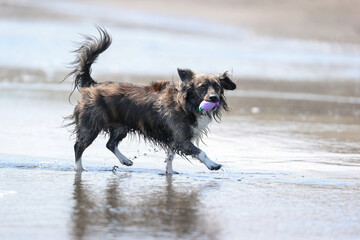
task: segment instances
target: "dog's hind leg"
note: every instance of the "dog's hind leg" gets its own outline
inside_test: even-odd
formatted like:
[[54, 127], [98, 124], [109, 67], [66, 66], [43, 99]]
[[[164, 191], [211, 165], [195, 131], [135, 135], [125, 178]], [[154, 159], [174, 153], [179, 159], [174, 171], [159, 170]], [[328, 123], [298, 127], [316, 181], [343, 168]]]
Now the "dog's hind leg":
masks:
[[86, 148], [94, 141], [98, 134], [98, 132], [90, 131], [85, 131], [79, 130], [78, 135], [77, 133], [77, 138], [76, 142], [74, 146], [75, 156], [76, 169], [79, 171], [87, 170], [83, 167], [82, 162], [82, 155]]
[[110, 130], [110, 138], [106, 145], [107, 148], [114, 153], [120, 162], [120, 163], [124, 165], [129, 166], [133, 165], [133, 162], [126, 157], [119, 151], [118, 146], [119, 142], [124, 138], [126, 137], [127, 133], [127, 132], [125, 129], [115, 128], [111, 129]]
[[172, 175], [173, 174], [178, 174], [178, 172], [174, 171], [173, 168], [172, 163], [175, 155], [174, 151], [170, 150], [167, 150], [166, 155], [166, 160], [165, 158], [166, 166], [166, 174]]

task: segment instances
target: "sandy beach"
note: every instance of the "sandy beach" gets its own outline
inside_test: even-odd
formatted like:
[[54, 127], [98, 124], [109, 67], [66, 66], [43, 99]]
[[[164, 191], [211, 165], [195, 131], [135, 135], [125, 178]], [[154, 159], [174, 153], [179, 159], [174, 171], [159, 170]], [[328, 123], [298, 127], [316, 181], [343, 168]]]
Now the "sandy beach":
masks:
[[[0, 235], [0, 239], [212, 239], [358, 239], [360, 232], [360, 134], [360, 62], [358, 1], [245, 1], [207, 1], [203, 0], [174, 2], [159, 0], [151, 1], [52, 1], [20, 1], [0, 1], [0, 109]], [[220, 171], [212, 172], [194, 159], [174, 158], [174, 168], [180, 175], [165, 176], [164, 151], [131, 136], [120, 143], [120, 150], [135, 163], [130, 167], [122, 166], [106, 147], [106, 136], [99, 137], [84, 153], [84, 164], [88, 171], [81, 173], [75, 172], [73, 150], [74, 139], [64, 126], [64, 117], [70, 115], [80, 95], [76, 92], [68, 102], [73, 83], [69, 80], [59, 84], [69, 70], [66, 65], [73, 60], [74, 43], [82, 40], [78, 33], [97, 35], [94, 24], [106, 27], [113, 38], [113, 44], [93, 65], [93, 76], [98, 81], [128, 81], [144, 85], [156, 80], [177, 80], [176, 67], [188, 67], [197, 72], [230, 73], [238, 88], [226, 94], [231, 111], [223, 115], [221, 123], [211, 122], [209, 134], [200, 146], [210, 157], [224, 166]]]

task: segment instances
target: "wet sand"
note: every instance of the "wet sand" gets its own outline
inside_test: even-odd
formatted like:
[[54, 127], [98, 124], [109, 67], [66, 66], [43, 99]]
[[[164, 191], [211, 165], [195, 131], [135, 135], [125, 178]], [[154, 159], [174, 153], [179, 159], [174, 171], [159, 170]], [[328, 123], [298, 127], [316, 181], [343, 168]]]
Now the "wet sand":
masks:
[[[3, 57], [0, 61], [0, 202], [0, 239], [243, 239], [358, 239], [360, 231], [360, 134], [360, 96], [358, 47], [345, 43], [340, 45], [282, 38], [263, 36], [252, 37], [246, 30], [230, 27], [216, 23], [182, 18], [186, 15], [176, 15], [169, 6], [169, 13], [178, 17], [160, 15], [151, 9], [162, 1], [156, 1], [153, 6], [143, 4], [137, 9], [150, 12], [138, 12], [133, 4], [139, 1], [110, 5], [110, 0], [99, 5], [86, 5], [87, 13], [77, 11], [87, 3], [55, 1], [51, 6], [39, 1], [2, 2], [0, 12], [6, 10], [6, 15], [1, 15], [1, 30], [0, 47]], [[174, 166], [179, 175], [165, 176], [164, 152], [136, 137], [129, 137], [120, 144], [121, 151], [135, 162], [132, 167], [121, 166], [113, 154], [105, 148], [107, 137], [100, 137], [84, 152], [84, 166], [90, 170], [79, 174], [74, 170], [73, 139], [63, 125], [63, 118], [71, 113], [74, 107], [67, 100], [72, 87], [70, 81], [59, 84], [68, 69], [64, 66], [74, 58], [69, 52], [77, 33], [97, 34], [89, 21], [109, 25], [114, 41], [110, 51], [103, 54], [92, 70], [98, 81], [128, 81], [145, 84], [155, 80], [172, 79], [177, 82], [176, 67], [188, 64], [198, 71], [224, 71], [232, 68], [238, 90], [226, 93], [231, 112], [224, 115], [220, 124], [213, 122], [210, 127], [211, 132], [199, 146], [213, 159], [224, 166], [222, 170], [211, 173], [202, 163], [175, 157]], [[126, 4], [133, 12], [121, 19], [111, 8], [120, 11]], [[297, 51], [298, 57], [283, 53], [287, 51]], [[98, 9], [107, 12], [106, 16], [96, 15]], [[74, 104], [79, 96], [76, 92], [71, 100]], [[268, 48], [273, 49], [269, 54], [263, 51]], [[213, 48], [218, 44], [223, 45], [221, 49]], [[212, 20], [221, 22], [221, 16]], [[203, 12], [204, 19], [210, 10]]]
[[[277, 239], [357, 239], [359, 231], [360, 157], [358, 145], [359, 122], [348, 122], [346, 116], [335, 117], [310, 112], [306, 116], [287, 114], [278, 115], [283, 111], [276, 106], [289, 107], [289, 101], [278, 99], [274, 105], [267, 99], [252, 97], [228, 97], [233, 113], [224, 116], [220, 124], [212, 123], [210, 134], [200, 146], [215, 160], [225, 166], [221, 171], [211, 172], [195, 160], [188, 161], [179, 157], [175, 157], [174, 168], [182, 174], [171, 176], [164, 176], [164, 152], [132, 136], [120, 144], [121, 151], [134, 161], [134, 167], [121, 166], [113, 155], [105, 148], [106, 138], [100, 136], [84, 155], [84, 164], [90, 171], [77, 174], [74, 169], [72, 146], [73, 142], [65, 128], [61, 128], [62, 117], [69, 114], [73, 107], [67, 101], [67, 92], [62, 91], [14, 90], [1, 90], [1, 108], [2, 130], [0, 162], [0, 239], [21, 239], [25, 238], [40, 239], [132, 239], [136, 238], [155, 239], [177, 238], [182, 239], [266, 239], [270, 236]], [[309, 101], [310, 105], [326, 108], [327, 102]], [[292, 107], [299, 109], [303, 101], [293, 101]], [[351, 104], [342, 104], [340, 109], [351, 108]]]

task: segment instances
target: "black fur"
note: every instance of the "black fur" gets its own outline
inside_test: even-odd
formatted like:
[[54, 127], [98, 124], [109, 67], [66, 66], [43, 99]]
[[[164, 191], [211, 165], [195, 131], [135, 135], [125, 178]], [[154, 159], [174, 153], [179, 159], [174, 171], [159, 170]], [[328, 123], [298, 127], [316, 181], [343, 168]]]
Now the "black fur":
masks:
[[91, 73], [91, 66], [96, 60], [99, 55], [103, 52], [110, 46], [112, 41], [111, 36], [107, 34], [105, 30], [99, 27], [96, 27], [100, 35], [99, 39], [95, 37], [84, 35], [85, 41], [79, 44], [79, 48], [73, 52], [78, 54], [76, 58], [71, 64], [76, 67], [66, 76], [65, 76], [64, 80], [71, 76], [74, 76], [74, 90], [84, 87], [88, 87], [98, 82], [94, 81], [90, 75]]

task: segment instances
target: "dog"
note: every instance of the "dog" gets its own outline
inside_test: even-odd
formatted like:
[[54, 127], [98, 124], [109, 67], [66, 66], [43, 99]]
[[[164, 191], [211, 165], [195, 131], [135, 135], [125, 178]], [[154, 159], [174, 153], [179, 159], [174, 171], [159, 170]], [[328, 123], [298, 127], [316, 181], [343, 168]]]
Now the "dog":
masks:
[[[72, 115], [67, 118], [72, 121], [66, 126], [75, 126], [73, 132], [76, 136], [76, 141], [74, 146], [76, 169], [80, 171], [86, 170], [82, 163], [82, 155], [85, 149], [90, 146], [100, 133], [105, 133], [110, 136], [106, 146], [118, 159], [123, 165], [130, 166], [134, 163], [121, 153], [118, 148], [118, 144], [130, 133], [139, 134], [164, 149], [166, 153], [166, 174], [178, 173], [173, 170], [172, 163], [176, 153], [184, 157], [191, 156], [201, 161], [209, 170], [218, 170], [223, 166], [216, 163], [195, 145], [207, 131], [207, 126], [213, 119], [220, 121], [222, 110], [229, 111], [224, 94], [224, 90], [234, 90], [237, 86], [229, 77], [227, 73], [221, 74], [197, 74], [189, 69], [177, 69], [181, 81], [177, 82], [171, 81], [152, 82], [150, 85], [142, 86], [130, 83], [104, 82], [96, 82], [91, 76], [91, 66], [101, 53], [105, 51], [111, 45], [112, 39], [106, 30], [98, 27], [99, 38], [87, 36], [85, 40], [75, 52], [77, 55], [75, 60], [72, 64], [73, 69], [64, 79], [72, 77], [74, 81], [74, 88], [72, 94], [77, 88], [81, 93], [81, 98]], [[199, 106], [203, 100], [210, 102], [219, 103], [212, 110], [200, 112]]]

